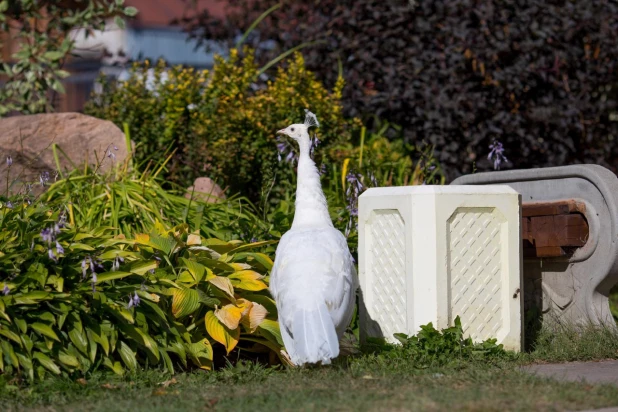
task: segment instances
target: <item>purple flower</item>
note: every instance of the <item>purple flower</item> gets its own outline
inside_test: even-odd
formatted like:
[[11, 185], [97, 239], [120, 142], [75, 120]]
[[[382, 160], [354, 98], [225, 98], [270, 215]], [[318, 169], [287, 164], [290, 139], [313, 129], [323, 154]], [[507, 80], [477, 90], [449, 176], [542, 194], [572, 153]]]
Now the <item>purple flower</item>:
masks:
[[370, 181], [373, 187], [378, 187], [378, 183], [376, 178], [374, 174], [372, 173], [370, 173]]
[[124, 263], [124, 259], [122, 257], [116, 256], [116, 258], [114, 260], [112, 267], [112, 271], [116, 271], [118, 270], [121, 263]]
[[133, 296], [129, 295], [129, 299], [128, 308], [135, 307], [137, 307], [140, 303], [141, 301], [136, 291]]
[[115, 145], [113, 145], [114, 150], [117, 151], [118, 149], [119, 148]]
[[51, 229], [47, 228], [44, 228], [40, 233], [40, 235], [43, 241], [48, 243], [48, 245], [51, 245], [52, 241], [55, 240], [55, 237]]
[[50, 178], [49, 172], [47, 171], [45, 171], [41, 173], [39, 177], [39, 183], [42, 185], [40, 186], [45, 186], [49, 180]]
[[8, 209], [13, 209], [14, 206], [13, 205], [11, 201], [7, 201], [6, 204], [5, 204]]
[[323, 163], [322, 163], [319, 169], [319, 173], [321, 177], [323, 175], [327, 172], [327, 168], [325, 164]]
[[56, 262], [58, 261], [58, 260], [55, 254], [54, 255], [52, 248], [48, 249], [48, 257], [52, 260]]
[[7, 156], [6, 161], [8, 167], [11, 167], [13, 163], [13, 160], [11, 156], [9, 156], [11, 155]]
[[315, 149], [320, 143], [320, 141], [315, 134], [311, 140], [310, 151], [310, 156], [313, 157], [313, 154]]
[[92, 285], [92, 289], [93, 295], [96, 291], [97, 276], [95, 272], [93, 272], [92, 275], [92, 280], [91, 278]]
[[88, 265], [87, 258], [84, 258], [81, 263], [82, 273], [84, 279], [86, 278], [87, 274]]
[[56, 245], [57, 253], [59, 254], [63, 254], [65, 253], [64, 249], [58, 241], [56, 241]]
[[7, 296], [10, 292], [10, 288], [9, 290], [8, 285], [4, 284], [4, 286], [2, 292], [4, 296]]
[[295, 162], [297, 158], [296, 154], [293, 149], [286, 141], [279, 139], [276, 145], [278, 152], [278, 162], [285, 158], [285, 162], [290, 163]]
[[497, 141], [493, 141], [495, 142], [489, 146], [490, 152], [488, 156], [488, 160], [493, 161], [494, 170], [499, 170], [502, 162], [508, 162], [507, 158], [504, 155], [504, 148], [501, 142]]

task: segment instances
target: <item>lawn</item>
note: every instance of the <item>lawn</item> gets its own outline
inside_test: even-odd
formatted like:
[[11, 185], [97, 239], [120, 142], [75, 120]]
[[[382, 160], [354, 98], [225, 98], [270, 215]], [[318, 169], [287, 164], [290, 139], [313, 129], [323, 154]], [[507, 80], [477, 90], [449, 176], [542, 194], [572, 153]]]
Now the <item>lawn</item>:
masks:
[[82, 380], [52, 378], [30, 386], [17, 387], [9, 381], [0, 386], [0, 401], [5, 411], [31, 410], [96, 411], [130, 410], [145, 411], [245, 410], [249, 411], [274, 410], [444, 410], [580, 410], [618, 405], [618, 387], [559, 382], [532, 376], [520, 370], [522, 364], [541, 361], [597, 359], [616, 357], [618, 344], [607, 344], [610, 335], [606, 331], [589, 332], [582, 340], [567, 333], [545, 337], [541, 342], [543, 346], [528, 354], [477, 360], [455, 360], [445, 365], [424, 367], [400, 348], [377, 354], [366, 354], [340, 359], [332, 366], [297, 369], [275, 369], [249, 363], [241, 363], [213, 372], [187, 372], [173, 376], [152, 370], [124, 377], [95, 373]]

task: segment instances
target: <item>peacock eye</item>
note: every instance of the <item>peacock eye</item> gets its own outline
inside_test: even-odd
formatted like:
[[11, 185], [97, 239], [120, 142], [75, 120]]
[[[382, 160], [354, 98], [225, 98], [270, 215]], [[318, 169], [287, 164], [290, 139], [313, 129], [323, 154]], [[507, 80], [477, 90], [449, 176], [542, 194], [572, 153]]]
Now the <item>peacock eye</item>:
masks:
[[291, 131], [294, 132], [294, 128], [291, 128]]

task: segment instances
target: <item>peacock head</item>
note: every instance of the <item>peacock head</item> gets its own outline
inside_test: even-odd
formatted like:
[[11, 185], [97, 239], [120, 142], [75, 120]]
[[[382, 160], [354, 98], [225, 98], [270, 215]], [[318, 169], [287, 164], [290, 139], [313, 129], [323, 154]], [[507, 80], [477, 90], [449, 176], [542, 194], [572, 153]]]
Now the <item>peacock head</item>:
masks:
[[306, 116], [303, 124], [293, 124], [284, 129], [277, 131], [278, 134], [284, 134], [296, 140], [298, 140], [305, 136], [309, 139], [308, 130], [311, 126], [319, 127], [319, 123], [315, 114], [306, 109], [305, 110]]

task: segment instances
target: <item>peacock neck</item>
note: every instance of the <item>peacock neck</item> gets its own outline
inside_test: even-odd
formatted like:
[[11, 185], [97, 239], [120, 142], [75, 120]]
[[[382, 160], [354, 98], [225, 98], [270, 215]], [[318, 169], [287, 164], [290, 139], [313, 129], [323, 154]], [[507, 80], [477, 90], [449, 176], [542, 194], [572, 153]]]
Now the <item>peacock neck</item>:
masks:
[[308, 133], [304, 133], [299, 142], [300, 152], [297, 171], [297, 184], [295, 208], [295, 213], [292, 228], [307, 227], [333, 227], [333, 225], [328, 211], [327, 202], [322, 189], [319, 173], [314, 161], [310, 158], [310, 139]]

